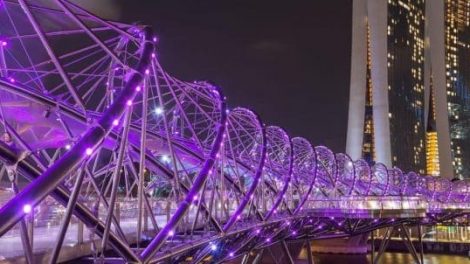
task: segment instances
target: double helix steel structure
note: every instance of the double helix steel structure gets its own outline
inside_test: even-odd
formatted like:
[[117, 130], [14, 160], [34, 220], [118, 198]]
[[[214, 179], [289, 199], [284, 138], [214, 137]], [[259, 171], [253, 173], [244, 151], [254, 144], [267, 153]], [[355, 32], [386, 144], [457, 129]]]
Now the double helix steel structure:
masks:
[[377, 163], [372, 166], [363, 160], [353, 161], [347, 154], [335, 153], [323, 146], [312, 146], [308, 140], [300, 137], [291, 138], [281, 127], [264, 125], [257, 113], [245, 108], [227, 108], [225, 98], [220, 88], [206, 81], [187, 82], [176, 79], [163, 70], [158, 60], [157, 38], [149, 27], [125, 24], [101, 19], [74, 3], [66, 0], [1, 0], [0, 5], [0, 129], [2, 133], [0, 145], [0, 203], [0, 255], [6, 258], [22, 257], [25, 262], [55, 263], [66, 258], [65, 253], [79, 244], [88, 245], [81, 251], [95, 259], [118, 259], [130, 263], [225, 262], [253, 250], [288, 240], [346, 237], [367, 233], [374, 229], [401, 224], [428, 224], [467, 216], [470, 188], [468, 183], [409, 173]]

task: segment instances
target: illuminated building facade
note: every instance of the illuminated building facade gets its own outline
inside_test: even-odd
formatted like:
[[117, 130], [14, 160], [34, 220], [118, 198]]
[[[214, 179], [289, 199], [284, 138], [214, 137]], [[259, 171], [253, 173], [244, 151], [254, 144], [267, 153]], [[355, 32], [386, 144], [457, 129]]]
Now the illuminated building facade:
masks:
[[353, 27], [351, 81], [348, 132], [346, 152], [354, 158], [362, 158], [379, 161], [389, 166], [399, 166], [406, 170], [412, 170], [437, 176], [465, 178], [470, 176], [470, 0], [360, 0], [353, 2]]
[[470, 70], [470, 1], [466, 0], [446, 0], [444, 8], [445, 35], [446, 92], [448, 104], [448, 113], [452, 161], [455, 175], [459, 177], [470, 174]]
[[439, 152], [439, 162], [441, 176], [457, 177], [462, 179], [470, 176], [470, 54], [470, 0], [439, 0], [437, 1], [428, 1], [427, 6], [428, 15], [426, 15], [428, 28], [427, 33], [429, 39], [426, 57], [427, 70], [424, 77], [432, 80], [432, 84], [426, 84], [432, 89], [435, 100], [429, 100], [435, 108], [436, 136]]
[[406, 170], [414, 170], [424, 173], [426, 166], [425, 143], [426, 145], [425, 114], [424, 64], [425, 6], [424, 0], [361, 0], [353, 2], [353, 33], [352, 52], [351, 85], [347, 148], [347, 153], [354, 158], [374, 159], [389, 166], [399, 166]]
[[426, 174], [433, 176], [439, 176], [440, 174], [439, 152], [437, 131], [436, 128], [435, 99], [434, 90], [432, 84], [432, 77], [430, 81], [429, 100], [429, 111], [427, 117], [426, 142]]

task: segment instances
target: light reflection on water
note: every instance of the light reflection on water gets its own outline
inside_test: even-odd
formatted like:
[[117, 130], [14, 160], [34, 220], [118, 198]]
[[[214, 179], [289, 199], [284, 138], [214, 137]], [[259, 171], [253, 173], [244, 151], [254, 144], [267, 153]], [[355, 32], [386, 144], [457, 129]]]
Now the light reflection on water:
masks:
[[[314, 263], [317, 264], [370, 264], [370, 255], [354, 255], [338, 254], [334, 255], [330, 254], [314, 254]], [[463, 256], [454, 255], [432, 254], [424, 254], [424, 264], [470, 264], [470, 258]], [[380, 264], [408, 264], [415, 263], [411, 255], [412, 254], [392, 252], [392, 253], [387, 252], [381, 259]], [[296, 261], [296, 264], [304, 264], [308, 263], [306, 259], [306, 253], [304, 249], [298, 257], [303, 260]]]

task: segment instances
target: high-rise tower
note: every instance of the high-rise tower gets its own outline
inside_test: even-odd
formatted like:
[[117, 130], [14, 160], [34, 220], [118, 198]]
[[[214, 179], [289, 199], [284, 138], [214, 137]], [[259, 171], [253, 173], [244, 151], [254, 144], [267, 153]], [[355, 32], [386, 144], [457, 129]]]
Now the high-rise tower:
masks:
[[392, 166], [396, 165], [406, 170], [413, 170], [432, 175], [439, 175], [451, 178], [455, 176], [461, 178], [470, 177], [470, 0], [354, 0], [353, 5], [353, 28], [350, 103], [347, 145], [346, 151], [354, 158], [372, 159]]
[[351, 85], [347, 146], [347, 151], [354, 159], [363, 157], [367, 158], [372, 157], [376, 160], [390, 166], [396, 165], [406, 170], [416, 170], [424, 174], [426, 168], [425, 141], [425, 124], [424, 59], [425, 5], [424, 0], [354, 0], [353, 5], [353, 25]]
[[[427, 66], [426, 78], [432, 78], [435, 97], [437, 138], [439, 149], [439, 163], [441, 171], [441, 175], [454, 175], [460, 178], [470, 177], [470, 12], [470, 0], [437, 0], [427, 2], [427, 10], [430, 14], [426, 16], [428, 28], [427, 33], [429, 37], [428, 50], [426, 54], [426, 62]], [[446, 172], [442, 172], [443, 167]]]

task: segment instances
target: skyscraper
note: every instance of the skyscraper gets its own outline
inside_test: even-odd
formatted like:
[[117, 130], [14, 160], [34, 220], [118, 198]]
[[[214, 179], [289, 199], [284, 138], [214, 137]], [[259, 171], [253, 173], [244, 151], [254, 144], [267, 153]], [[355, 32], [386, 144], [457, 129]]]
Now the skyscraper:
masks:
[[425, 139], [425, 114], [424, 69], [425, 5], [424, 0], [354, 0], [353, 5], [353, 28], [351, 82], [347, 151], [354, 159], [362, 157], [379, 161], [389, 166], [396, 165], [406, 170], [416, 170], [424, 174], [426, 168]]
[[[439, 146], [439, 161], [440, 167], [447, 167], [451, 168], [449, 173], [461, 178], [470, 177], [470, 13], [470, 0], [440, 0], [438, 1], [428, 1], [427, 7], [428, 17], [429, 50], [426, 55], [426, 62], [427, 66], [426, 78], [432, 78], [433, 84], [430, 90], [432, 96], [435, 96], [437, 140]], [[440, 154], [443, 150], [444, 156]]]
[[470, 177], [470, 0], [354, 0], [353, 5], [353, 29], [350, 98], [348, 133], [346, 152], [354, 158], [372, 159], [386, 164], [433, 175], [439, 175], [451, 178], [455, 176], [461, 178]]

